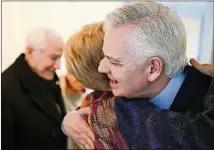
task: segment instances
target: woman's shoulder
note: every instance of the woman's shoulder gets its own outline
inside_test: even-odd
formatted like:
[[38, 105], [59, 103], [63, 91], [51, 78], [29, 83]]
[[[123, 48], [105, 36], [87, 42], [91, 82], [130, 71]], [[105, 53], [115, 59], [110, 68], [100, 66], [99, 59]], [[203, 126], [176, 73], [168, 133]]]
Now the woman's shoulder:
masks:
[[103, 98], [101, 99], [105, 98], [104, 99], [113, 97], [113, 93], [110, 91], [95, 91], [91, 93], [90, 93], [92, 98], [95, 100], [96, 100]]
[[84, 97], [82, 102], [81, 107], [86, 107], [90, 105], [95, 103], [100, 102], [106, 101], [112, 99], [114, 97], [112, 92], [110, 91], [94, 91], [88, 94]]

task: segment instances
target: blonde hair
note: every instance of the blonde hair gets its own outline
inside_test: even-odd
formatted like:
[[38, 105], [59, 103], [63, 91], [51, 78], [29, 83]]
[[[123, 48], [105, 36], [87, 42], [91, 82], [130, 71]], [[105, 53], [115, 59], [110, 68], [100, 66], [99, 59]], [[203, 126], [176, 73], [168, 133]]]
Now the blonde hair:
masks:
[[86, 25], [77, 33], [70, 38], [65, 44], [64, 49], [64, 53], [66, 64], [68, 71], [74, 75], [78, 81], [79, 81], [86, 87], [91, 89], [105, 91], [110, 89], [108, 77], [104, 74], [102, 74], [98, 72], [98, 68], [100, 60], [104, 58], [104, 55], [102, 49], [104, 37], [103, 24], [103, 22], [96, 22], [98, 23], [94, 23]]

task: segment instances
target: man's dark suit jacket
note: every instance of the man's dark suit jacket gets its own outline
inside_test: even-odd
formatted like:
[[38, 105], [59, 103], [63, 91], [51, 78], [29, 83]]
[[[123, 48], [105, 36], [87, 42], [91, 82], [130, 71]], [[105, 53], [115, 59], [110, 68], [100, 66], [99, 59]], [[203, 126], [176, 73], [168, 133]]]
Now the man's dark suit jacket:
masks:
[[184, 112], [182, 113], [191, 112], [195, 113], [197, 112], [201, 112], [203, 109], [204, 98], [210, 86], [212, 78], [201, 73], [196, 69], [190, 66], [187, 66], [184, 71], [186, 74], [186, 76], [183, 83], [176, 96], [171, 106], [171, 110], [177, 112]]
[[55, 104], [52, 96], [44, 86], [41, 81], [35, 73], [31, 71], [30, 67], [29, 67], [24, 59], [24, 55], [23, 54], [17, 58], [17, 59], [7, 70], [2, 73], [2, 133], [1, 137], [2, 141], [2, 149], [59, 149], [66, 150], [66, 136], [62, 133], [61, 128], [61, 123], [63, 118], [65, 114], [65, 111], [63, 103], [59, 86], [55, 85], [56, 90], [58, 94], [59, 101], [58, 106], [60, 106], [61, 114], [58, 110]]

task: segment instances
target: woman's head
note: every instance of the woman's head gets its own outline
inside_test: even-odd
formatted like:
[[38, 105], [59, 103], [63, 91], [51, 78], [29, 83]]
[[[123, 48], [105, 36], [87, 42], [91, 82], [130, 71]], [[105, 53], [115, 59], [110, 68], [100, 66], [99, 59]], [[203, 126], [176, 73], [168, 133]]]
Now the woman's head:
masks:
[[104, 74], [102, 74], [98, 72], [98, 68], [100, 60], [104, 58], [104, 55], [102, 50], [104, 35], [103, 27], [103, 23], [101, 22], [97, 22], [99, 23], [94, 23], [86, 25], [77, 33], [70, 38], [69, 39], [65, 44], [64, 49], [64, 54], [66, 62], [66, 66], [69, 72], [73, 74], [76, 78], [78, 80], [86, 87], [92, 89], [105, 91], [110, 89], [108, 77]]

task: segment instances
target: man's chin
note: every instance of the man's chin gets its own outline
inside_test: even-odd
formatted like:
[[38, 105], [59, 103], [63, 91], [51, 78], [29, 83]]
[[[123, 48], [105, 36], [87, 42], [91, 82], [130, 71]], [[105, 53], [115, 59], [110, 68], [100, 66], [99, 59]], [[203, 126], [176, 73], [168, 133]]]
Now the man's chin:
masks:
[[47, 76], [43, 76], [42, 78], [49, 81], [49, 80], [53, 80], [54, 79], [54, 75], [45, 75]]

